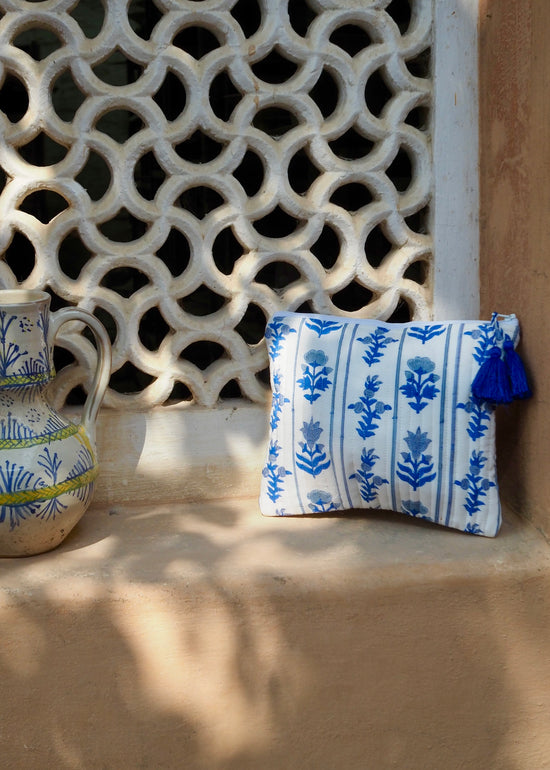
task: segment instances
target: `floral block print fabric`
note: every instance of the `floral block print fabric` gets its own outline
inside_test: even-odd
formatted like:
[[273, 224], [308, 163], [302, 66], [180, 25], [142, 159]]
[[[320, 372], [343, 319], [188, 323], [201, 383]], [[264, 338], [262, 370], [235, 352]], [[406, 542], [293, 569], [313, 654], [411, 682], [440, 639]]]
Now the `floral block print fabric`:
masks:
[[279, 313], [267, 324], [266, 337], [269, 349], [272, 393], [268, 454], [262, 474], [260, 505], [263, 515], [296, 515], [364, 508], [389, 509], [474, 534], [496, 536], [501, 520], [496, 470], [494, 406], [472, 397], [471, 384], [492, 347], [502, 347], [506, 338], [517, 344], [519, 332], [516, 316], [497, 317], [488, 322], [470, 321], [394, 324], [371, 320], [351, 320], [328, 316]]

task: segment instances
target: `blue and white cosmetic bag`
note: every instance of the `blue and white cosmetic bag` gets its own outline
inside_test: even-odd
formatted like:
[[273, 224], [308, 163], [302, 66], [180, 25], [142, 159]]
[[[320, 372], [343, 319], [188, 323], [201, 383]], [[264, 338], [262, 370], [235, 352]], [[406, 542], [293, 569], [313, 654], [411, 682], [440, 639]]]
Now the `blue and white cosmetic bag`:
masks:
[[493, 316], [490, 322], [468, 321], [393, 324], [372, 320], [352, 320], [336, 317], [280, 312], [271, 319], [266, 329], [271, 371], [272, 399], [268, 453], [262, 476], [260, 507], [264, 515], [295, 515], [367, 508], [392, 510], [474, 534], [496, 536], [501, 524], [495, 453], [495, 404], [530, 395], [518, 355], [513, 351], [520, 335], [516, 316]]

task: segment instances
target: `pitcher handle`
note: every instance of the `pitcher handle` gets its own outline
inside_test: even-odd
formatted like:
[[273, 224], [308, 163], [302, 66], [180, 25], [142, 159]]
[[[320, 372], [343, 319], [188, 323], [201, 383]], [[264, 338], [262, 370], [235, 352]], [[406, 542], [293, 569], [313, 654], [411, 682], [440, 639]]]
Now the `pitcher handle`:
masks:
[[83, 410], [81, 423], [88, 436], [93, 440], [95, 435], [95, 425], [99, 408], [109, 381], [111, 366], [111, 347], [108, 335], [103, 325], [96, 317], [86, 310], [76, 307], [67, 307], [59, 310], [52, 316], [50, 323], [50, 330], [49, 337], [52, 344], [61, 326], [70, 321], [80, 321], [87, 325], [92, 331], [97, 344], [97, 364], [92, 383], [92, 387], [87, 397]]

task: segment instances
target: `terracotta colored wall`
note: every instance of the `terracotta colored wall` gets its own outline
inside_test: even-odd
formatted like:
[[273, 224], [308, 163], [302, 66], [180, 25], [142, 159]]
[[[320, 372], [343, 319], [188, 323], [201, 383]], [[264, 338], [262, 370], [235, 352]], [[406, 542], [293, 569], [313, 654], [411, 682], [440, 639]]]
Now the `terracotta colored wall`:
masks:
[[547, 43], [550, 26], [550, 4], [544, 0], [480, 0], [480, 100], [481, 302], [483, 315], [491, 311], [514, 312], [519, 316], [523, 331], [522, 354], [535, 383], [535, 398], [529, 402], [502, 411], [499, 428], [500, 471], [503, 497], [514, 509], [529, 518], [550, 537], [550, 448], [548, 424], [550, 420], [550, 363], [548, 348], [550, 323], [546, 304], [550, 295], [550, 48]]

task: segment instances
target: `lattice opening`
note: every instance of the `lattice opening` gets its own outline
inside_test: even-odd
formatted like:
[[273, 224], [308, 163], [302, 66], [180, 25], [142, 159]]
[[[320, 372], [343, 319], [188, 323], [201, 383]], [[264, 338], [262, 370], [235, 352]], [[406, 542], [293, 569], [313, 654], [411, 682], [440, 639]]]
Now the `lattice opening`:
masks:
[[28, 279], [35, 267], [35, 252], [33, 244], [20, 232], [15, 231], [9, 245], [4, 254], [4, 260], [13, 273], [18, 282], [22, 283]]
[[19, 153], [24, 160], [31, 165], [40, 166], [48, 166], [53, 165], [61, 161], [66, 155], [68, 151], [66, 147], [56, 142], [43, 132], [40, 132], [32, 141], [18, 148]]
[[155, 255], [168, 269], [174, 278], [180, 276], [186, 269], [189, 264], [191, 252], [188, 240], [183, 232], [176, 228], [172, 228], [164, 242]]
[[155, 378], [137, 367], [132, 363], [127, 361], [118, 369], [112, 373], [109, 383], [109, 387], [118, 393], [125, 394], [138, 393], [143, 391], [153, 383]]
[[255, 34], [260, 26], [262, 18], [260, 8], [256, 0], [238, 0], [231, 10], [231, 14], [235, 20], [239, 23], [243, 32], [245, 38], [248, 38]]
[[341, 159], [350, 161], [364, 158], [370, 153], [374, 146], [374, 142], [362, 133], [352, 127], [336, 139], [328, 143], [331, 150]]
[[159, 106], [167, 120], [171, 122], [177, 119], [181, 114], [186, 106], [187, 98], [185, 87], [178, 76], [168, 69], [167, 73], [160, 87], [152, 97], [153, 101]]
[[81, 171], [75, 176], [75, 180], [82, 186], [92, 201], [99, 201], [107, 192], [111, 183], [111, 171], [108, 164], [102, 156], [94, 151], [90, 151], [85, 164]]
[[[78, 23], [84, 34], [87, 38], [92, 39], [96, 37], [100, 32], [103, 26], [105, 14], [101, 2], [94, 3], [99, 7], [94, 7], [92, 14], [89, 8], [90, 3], [82, 2], [78, 2], [70, 11], [71, 17]], [[130, 17], [131, 20], [131, 11], [129, 11]]]
[[84, 266], [93, 258], [92, 252], [88, 249], [82, 241], [76, 229], [69, 232], [60, 243], [58, 251], [58, 261], [60, 269], [64, 275], [73, 280], [78, 279]]
[[157, 307], [153, 307], [144, 314], [140, 321], [138, 333], [140, 342], [150, 351], [157, 351], [167, 335], [170, 331], [170, 328], [161, 313]]
[[399, 192], [406, 192], [412, 181], [412, 164], [408, 153], [405, 149], [400, 148], [394, 159], [386, 171], [387, 175]]
[[27, 195], [23, 200], [18, 207], [20, 211], [24, 212], [34, 217], [42, 223], [47, 224], [69, 206], [66, 199], [58, 193], [50, 189], [39, 189]]
[[225, 348], [220, 344], [211, 340], [202, 340], [204, 341], [195, 342], [186, 347], [180, 354], [180, 358], [192, 364], [203, 372], [226, 355]]
[[198, 219], [201, 220], [224, 203], [224, 199], [221, 194], [211, 187], [207, 186], [192, 187], [184, 191], [178, 200], [179, 205]]
[[143, 68], [130, 58], [126, 57], [122, 51], [116, 49], [108, 57], [96, 65], [92, 67], [92, 72], [101, 80], [107, 84], [120, 87], [137, 81], [143, 72]]
[[328, 118], [335, 112], [339, 99], [339, 91], [338, 86], [334, 78], [327, 69], [323, 69], [320, 74], [318, 80], [309, 92], [310, 97], [319, 109], [324, 119]]
[[108, 272], [101, 281], [99, 285], [105, 287], [127, 299], [142, 288], [149, 283], [147, 276], [140, 271], [133, 268], [126, 267], [122, 268], [116, 268]]
[[228, 73], [224, 70], [213, 79], [209, 92], [209, 100], [210, 106], [215, 116], [226, 122], [230, 120], [234, 110], [241, 100], [243, 96], [236, 87]]
[[411, 5], [410, 0], [393, 0], [386, 6], [386, 12], [390, 15], [397, 25], [401, 34], [404, 35], [407, 33], [412, 17], [411, 12]]
[[365, 240], [365, 245], [364, 249], [367, 261], [372, 267], [377, 268], [381, 265], [384, 259], [390, 252], [392, 248], [392, 243], [386, 236], [381, 225], [376, 225], [369, 233]]
[[251, 65], [251, 69], [255, 76], [267, 83], [281, 84], [292, 78], [296, 72], [298, 68], [296, 63], [283, 56], [277, 49], [273, 49], [269, 54], [259, 61]]
[[194, 316], [207, 316], [220, 310], [226, 302], [225, 298], [217, 294], [205, 285], [201, 285], [196, 290], [182, 298], [178, 299], [178, 305], [187, 313]]
[[321, 173], [311, 160], [306, 150], [302, 147], [290, 160], [288, 166], [288, 177], [290, 185], [294, 191], [300, 194], [305, 193]]
[[264, 334], [267, 320], [265, 314], [259, 306], [251, 302], [248, 306], [240, 322], [235, 327], [236, 330], [248, 345], [256, 345], [262, 341]]
[[198, 128], [189, 138], [175, 146], [175, 150], [180, 157], [190, 162], [195, 162], [206, 163], [210, 162], [219, 156], [224, 146], [222, 143], [218, 142], [209, 135]]
[[319, 261], [325, 270], [329, 270], [336, 264], [341, 248], [339, 238], [335, 231], [329, 225], [325, 225], [316, 241], [311, 247], [311, 252]]
[[233, 172], [233, 176], [239, 181], [248, 197], [252, 197], [257, 194], [260, 190], [264, 181], [264, 169], [263, 162], [255, 152], [247, 150], [240, 164]]
[[144, 122], [136, 112], [131, 110], [117, 109], [109, 110], [100, 116], [96, 123], [95, 128], [121, 144], [123, 144], [130, 138], [144, 127]]
[[[104, 323], [114, 346], [114, 368], [106, 401], [110, 406], [143, 408], [182, 401], [212, 406], [225, 397], [263, 401], [268, 380], [263, 336], [267, 318], [277, 309], [369, 315], [395, 320], [428, 317], [432, 270], [430, 224], [431, 0], [405, 0], [321, 3], [316, 0], [211, 0], [207, 3], [169, 3], [164, 0], [79, 0], [70, 4], [36, 3], [41, 13], [29, 20], [28, 2], [12, 0], [0, 21], [0, 111], [15, 133], [3, 135], [0, 178], [5, 203], [2, 280], [7, 286], [38, 286], [51, 292], [54, 309], [79, 301]], [[56, 355], [58, 390], [70, 403], [81, 402], [94, 360], [90, 332], [64, 331]], [[116, 15], [128, 18], [110, 38], [104, 23]], [[33, 96], [47, 91], [50, 104]], [[24, 233], [16, 217], [26, 213]]]
[[36, 61], [39, 62], [45, 59], [63, 46], [63, 42], [55, 31], [47, 26], [41, 27], [27, 27], [19, 34], [14, 37], [13, 42], [13, 46], [19, 49]]
[[131, 0], [128, 9], [128, 17], [129, 23], [134, 32], [140, 37], [145, 40], [150, 40], [156, 25], [162, 19], [162, 13], [152, 0]]
[[104, 222], [98, 223], [98, 230], [108, 239], [115, 242], [127, 243], [139, 240], [145, 233], [148, 227], [147, 223], [137, 218], [125, 208], [121, 208], [114, 217]]
[[197, 60], [201, 59], [209, 53], [219, 47], [220, 43], [217, 37], [207, 27], [192, 26], [194, 27], [187, 27], [179, 32], [173, 39], [172, 44], [176, 47], [181, 49]]
[[369, 78], [365, 87], [365, 100], [368, 110], [376, 117], [380, 117], [384, 109], [390, 102], [393, 96], [393, 92], [387, 85], [383, 75], [380, 70], [376, 70]]
[[18, 77], [11, 74], [7, 74], [0, 89], [0, 110], [8, 119], [11, 123], [16, 123], [23, 118], [28, 108], [29, 101], [27, 91], [24, 85]]
[[77, 85], [71, 73], [70, 69], [62, 69], [52, 82], [52, 88], [50, 94], [50, 98], [53, 109], [56, 115], [64, 121], [70, 123], [73, 121], [78, 110], [87, 98]]
[[301, 275], [297, 268], [286, 262], [272, 262], [261, 269], [257, 274], [254, 279], [256, 283], [264, 284], [275, 290], [280, 290], [299, 280]]
[[281, 206], [276, 206], [273, 210], [261, 218], [256, 220], [252, 223], [255, 230], [262, 235], [268, 238], [283, 238], [293, 233], [297, 228], [301, 226], [301, 222], [289, 214]]
[[256, 128], [274, 138], [278, 139], [298, 125], [299, 121], [295, 114], [289, 110], [282, 107], [273, 106], [264, 108], [258, 112], [252, 121], [252, 125]]
[[225, 275], [229, 275], [233, 272], [236, 263], [242, 256], [244, 252], [243, 246], [239, 242], [235, 236], [231, 228], [224, 228], [216, 237], [212, 245], [212, 254], [216, 267]]
[[352, 182], [338, 187], [328, 200], [353, 214], [362, 208], [372, 202], [374, 198], [369, 189], [364, 185], [356, 182]]
[[344, 24], [333, 31], [329, 38], [330, 42], [336, 45], [346, 52], [349, 56], [354, 57], [370, 45], [372, 40], [367, 30], [359, 26], [351, 24]]
[[148, 152], [138, 160], [134, 169], [134, 183], [137, 191], [141, 196], [147, 200], [152, 201], [156, 195], [166, 178], [166, 174], [156, 159], [154, 152]]
[[302, 37], [306, 37], [311, 22], [316, 18], [316, 14], [309, 4], [303, 0], [289, 0], [288, 5], [288, 12], [291, 25], [295, 32]]

